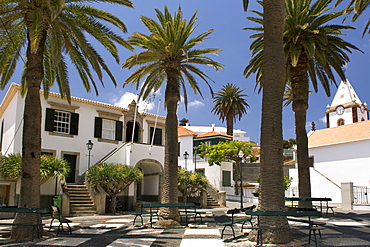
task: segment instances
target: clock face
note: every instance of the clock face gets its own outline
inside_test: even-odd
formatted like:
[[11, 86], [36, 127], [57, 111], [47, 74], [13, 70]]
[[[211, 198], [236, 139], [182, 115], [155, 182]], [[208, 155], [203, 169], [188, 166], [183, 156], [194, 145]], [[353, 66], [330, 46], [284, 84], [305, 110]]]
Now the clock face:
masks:
[[336, 112], [338, 115], [342, 115], [344, 112], [344, 107], [343, 106], [339, 106], [336, 108]]

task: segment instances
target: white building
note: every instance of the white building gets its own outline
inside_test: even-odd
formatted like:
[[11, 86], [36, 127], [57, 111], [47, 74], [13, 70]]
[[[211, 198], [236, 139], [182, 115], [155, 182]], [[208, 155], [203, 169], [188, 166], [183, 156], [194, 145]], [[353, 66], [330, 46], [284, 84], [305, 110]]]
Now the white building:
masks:
[[[139, 183], [133, 184], [119, 195], [123, 203], [131, 210], [136, 201], [160, 201], [161, 184], [160, 182], [163, 172], [165, 136], [165, 117], [151, 114], [138, 112], [138, 107], [134, 101], [126, 108], [119, 107], [108, 104], [75, 97], [71, 97], [71, 104], [62, 99], [59, 94], [51, 92], [45, 100], [42, 90], [40, 94], [42, 110], [42, 152], [65, 159], [70, 163], [71, 173], [66, 179], [67, 185], [79, 184], [84, 181], [84, 175], [89, 167], [100, 162], [113, 162], [138, 167], [143, 173], [143, 180]], [[22, 152], [22, 138], [24, 99], [21, 95], [19, 85], [12, 84], [1, 103], [0, 108], [0, 152], [2, 156]], [[16, 205], [20, 190], [19, 181], [7, 179], [0, 177], [0, 204]], [[65, 195], [65, 191], [59, 182], [54, 179], [50, 179], [41, 186], [41, 207], [48, 207], [52, 202], [52, 198], [56, 195]], [[198, 164], [197, 169], [203, 170], [210, 182], [224, 190], [221, 186], [222, 171], [216, 167], [210, 167], [203, 162]], [[179, 153], [189, 152], [189, 169], [194, 169], [194, 164], [190, 162], [193, 158], [193, 140], [185, 135], [179, 137], [181, 144]], [[224, 164], [221, 169], [233, 170], [231, 164]], [[90, 140], [93, 144], [92, 151], [88, 151], [86, 145]], [[63, 207], [71, 208], [72, 206], [63, 202]], [[184, 162], [180, 160], [179, 165], [185, 166]]]
[[[139, 113], [135, 102], [130, 103], [128, 109], [86, 99], [71, 97], [71, 105], [62, 99], [59, 94], [50, 93], [48, 99], [45, 99], [41, 91], [42, 119], [42, 152], [51, 154], [68, 160], [71, 168], [71, 173], [66, 179], [67, 185], [81, 182], [89, 164], [93, 165], [100, 161], [113, 162], [134, 166], [142, 170], [144, 177], [141, 183], [132, 185], [123, 194], [130, 205], [138, 199], [153, 201], [158, 201], [160, 186], [160, 177], [163, 171], [164, 153], [164, 137], [165, 117], [155, 115], [147, 113]], [[0, 107], [0, 122], [1, 126], [0, 135], [0, 150], [2, 155], [21, 153], [22, 139], [24, 99], [20, 93], [20, 86], [13, 83], [5, 96]], [[16, 201], [16, 195], [20, 193], [17, 181], [8, 180], [0, 177], [0, 196], [2, 204], [15, 205]], [[62, 188], [56, 187], [55, 179], [50, 179], [41, 186], [42, 206], [47, 207], [56, 191], [59, 196]], [[86, 146], [89, 139], [94, 143], [90, 157]]]
[[[308, 135], [309, 156], [313, 156], [314, 162], [313, 166], [310, 170], [312, 197], [329, 197], [333, 199], [333, 203], [342, 203], [342, 190], [343, 183], [353, 182], [357, 186], [369, 186], [370, 176], [370, 137], [370, 121], [369, 121], [367, 104], [361, 101], [348, 80], [341, 82], [330, 106], [327, 106], [326, 117], [327, 115], [327, 128], [325, 129], [311, 131]], [[298, 179], [297, 169], [291, 169], [290, 171], [294, 178], [293, 182], [297, 183]]]

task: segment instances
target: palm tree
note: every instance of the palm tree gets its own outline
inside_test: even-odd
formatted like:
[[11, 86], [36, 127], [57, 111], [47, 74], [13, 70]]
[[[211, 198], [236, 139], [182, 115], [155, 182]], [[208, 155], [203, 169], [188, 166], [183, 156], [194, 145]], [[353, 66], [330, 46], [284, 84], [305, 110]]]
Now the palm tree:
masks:
[[[104, 60], [91, 44], [88, 39], [92, 37], [106, 48], [118, 64], [119, 58], [116, 43], [130, 49], [130, 45], [125, 40], [110, 29], [105, 23], [112, 25], [125, 33], [126, 28], [123, 22], [115, 16], [105, 11], [87, 5], [85, 0], [64, 1], [60, 0], [9, 0], [1, 2], [0, 9], [1, 26], [0, 33], [0, 86], [2, 90], [10, 80], [20, 59], [25, 64], [21, 81], [23, 90], [26, 95], [25, 101], [22, 143], [22, 171], [19, 207], [38, 208], [40, 204], [40, 178], [41, 132], [41, 118], [40, 89], [42, 84], [46, 98], [50, 87], [56, 81], [62, 96], [70, 99], [67, 56], [77, 70], [87, 91], [90, 91], [92, 84], [97, 94], [97, 88], [91, 70], [96, 72], [97, 77], [103, 84], [103, 72], [107, 73], [115, 85], [115, 80]], [[30, 239], [32, 231], [30, 227], [12, 227], [12, 238], [23, 239]], [[24, 214], [16, 214], [15, 223], [27, 223], [36, 220], [36, 215], [32, 217]], [[132, 8], [132, 3], [128, 0], [100, 0], [99, 3], [113, 3]], [[24, 50], [26, 61], [21, 57]]]
[[246, 110], [249, 106], [247, 102], [243, 98], [249, 96], [241, 93], [245, 90], [242, 90], [234, 84], [230, 83], [225, 85], [224, 84], [221, 90], [217, 92], [213, 98], [214, 107], [211, 110], [214, 114], [219, 115], [219, 119], [220, 119], [224, 122], [226, 119], [227, 127], [227, 134], [233, 137], [233, 130], [234, 120], [235, 122], [238, 117], [240, 122], [242, 115], [246, 113]]
[[[353, 13], [353, 15], [351, 19], [352, 22], [355, 22], [358, 18], [370, 5], [370, 1], [368, 0], [349, 0], [349, 1], [345, 9], [343, 10], [347, 15], [345, 19], [351, 14]], [[370, 17], [367, 23], [364, 28], [362, 35], [363, 37], [365, 34], [367, 30], [369, 34], [370, 32]], [[335, 8], [336, 7], [344, 0], [337, 0], [335, 4]]]
[[[285, 206], [284, 195], [284, 179], [282, 167], [283, 161], [282, 111], [282, 103], [284, 91], [285, 73], [285, 59], [283, 45], [284, 15], [284, 0], [263, 0], [263, 11], [265, 15], [262, 22], [265, 36], [264, 41], [264, 51], [260, 54], [264, 61], [263, 65], [261, 59], [261, 70], [266, 72], [259, 80], [266, 86], [262, 88], [262, 109], [261, 132], [261, 157], [260, 183], [261, 189], [259, 199], [259, 208], [265, 210], [283, 210]], [[290, 231], [281, 232], [272, 230], [265, 234], [264, 243], [287, 243], [291, 241], [293, 237]], [[288, 227], [288, 223], [286, 217], [260, 217], [260, 224], [267, 227], [272, 225], [280, 227]], [[243, 0], [245, 10], [248, 4], [248, 0]]]
[[[318, 91], [317, 79], [320, 81], [328, 96], [330, 95], [330, 90], [329, 86], [330, 82], [335, 82], [333, 70], [340, 76], [342, 80], [346, 78], [342, 67], [350, 60], [346, 52], [351, 53], [351, 49], [359, 50], [358, 48], [342, 39], [338, 36], [343, 34], [341, 30], [354, 29], [350, 26], [331, 24], [327, 23], [342, 15], [341, 11], [324, 14], [329, 10], [328, 6], [332, 0], [322, 0], [312, 3], [312, 0], [286, 0], [286, 13], [284, 39], [284, 48], [287, 68], [286, 75], [286, 82], [291, 84], [292, 103], [292, 107], [295, 114], [295, 119], [297, 146], [297, 155], [299, 174], [299, 193], [300, 197], [311, 197], [309, 168], [308, 143], [305, 126], [306, 122], [306, 110], [308, 109], [309, 77], [315, 91]], [[257, 83], [262, 73], [260, 65], [262, 59], [261, 55], [264, 44], [263, 30], [260, 26], [256, 28], [246, 28], [246, 30], [253, 30], [261, 32], [253, 36], [257, 38], [251, 45], [254, 56], [246, 68], [244, 72], [247, 77], [256, 71], [257, 75]], [[246, 18], [261, 24], [262, 19], [258, 18]], [[256, 13], [262, 16], [258, 11]]]
[[[133, 33], [129, 40], [131, 45], [144, 49], [139, 53], [131, 56], [123, 63], [123, 68], [131, 68], [135, 66], [141, 66], [125, 80], [125, 85], [130, 83], [139, 85], [142, 78], [143, 81], [139, 96], [145, 99], [149, 95], [152, 90], [157, 91], [165, 81], [165, 105], [167, 112], [165, 130], [165, 150], [164, 173], [162, 183], [161, 203], [174, 203], [178, 201], [177, 190], [178, 154], [177, 111], [177, 105], [180, 100], [180, 90], [183, 90], [185, 106], [187, 105], [186, 80], [193, 91], [202, 95], [198, 83], [192, 74], [199, 76], [209, 87], [212, 94], [212, 90], [208, 82], [209, 77], [194, 65], [208, 65], [217, 70], [223, 67], [222, 65], [212, 60], [208, 55], [217, 53], [221, 49], [208, 48], [194, 49], [195, 44], [202, 43], [214, 30], [209, 30], [190, 38], [196, 26], [196, 12], [188, 21], [182, 19], [182, 13], [180, 7], [173, 18], [166, 6], [163, 13], [156, 9], [157, 16], [159, 23], [152, 19], [142, 16], [141, 19], [151, 34], [147, 35], [142, 33]], [[164, 214], [170, 213], [170, 209], [163, 209]], [[173, 213], [177, 214], [175, 208]], [[170, 221], [174, 224], [177, 222]], [[157, 224], [160, 225], [162, 221]]]

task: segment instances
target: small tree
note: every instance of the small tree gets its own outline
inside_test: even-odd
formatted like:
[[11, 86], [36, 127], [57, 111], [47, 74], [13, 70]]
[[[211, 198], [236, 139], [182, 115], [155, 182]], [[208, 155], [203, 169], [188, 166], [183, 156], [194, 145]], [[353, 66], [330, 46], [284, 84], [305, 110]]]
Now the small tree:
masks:
[[251, 149], [257, 145], [253, 142], [239, 141], [227, 141], [225, 142], [220, 142], [215, 145], [207, 145], [203, 143], [197, 147], [201, 158], [207, 157], [209, 165], [211, 166], [215, 164], [220, 166], [222, 161], [232, 161], [234, 165], [233, 168], [233, 173], [234, 175], [233, 178], [235, 182], [240, 176], [240, 165], [241, 167], [239, 153], [241, 150], [243, 153], [243, 159], [251, 161], [256, 161], [256, 153]]
[[[67, 176], [70, 171], [70, 167], [67, 161], [58, 157], [53, 156], [49, 155], [41, 155], [40, 174], [40, 185], [47, 181], [49, 178], [53, 177], [63, 179]], [[14, 154], [10, 154], [6, 156], [1, 157], [0, 162], [0, 171], [1, 175], [5, 178], [12, 179], [17, 179], [21, 177], [22, 156], [18, 153]]]
[[189, 196], [192, 194], [202, 190], [206, 188], [208, 184], [208, 180], [207, 179], [203, 174], [196, 172], [188, 171], [184, 169], [180, 169], [178, 172], [178, 188], [181, 193], [182, 193], [184, 202], [187, 202]]
[[107, 211], [111, 213], [116, 213], [116, 201], [117, 195], [125, 189], [134, 182], [138, 182], [142, 180], [143, 174], [139, 169], [135, 167], [125, 165], [112, 163], [100, 163], [102, 164], [95, 165], [89, 169], [85, 176], [86, 180], [94, 187], [101, 186], [104, 191], [108, 194], [111, 200], [109, 201]]

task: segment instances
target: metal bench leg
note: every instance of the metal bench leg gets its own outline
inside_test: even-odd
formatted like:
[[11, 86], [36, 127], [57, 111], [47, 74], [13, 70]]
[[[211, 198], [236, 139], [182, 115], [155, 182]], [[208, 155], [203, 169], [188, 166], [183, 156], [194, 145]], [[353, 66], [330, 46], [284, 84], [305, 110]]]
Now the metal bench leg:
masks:
[[68, 222], [67, 221], [67, 225], [69, 229], [70, 234], [72, 234], [71, 228]]
[[54, 220], [54, 218], [53, 218], [50, 223], [49, 231], [51, 231], [52, 224]]
[[221, 240], [223, 238], [224, 232], [227, 226], [230, 226], [232, 230], [234, 239], [235, 237], [235, 232], [232, 225], [225, 225], [221, 233]]

